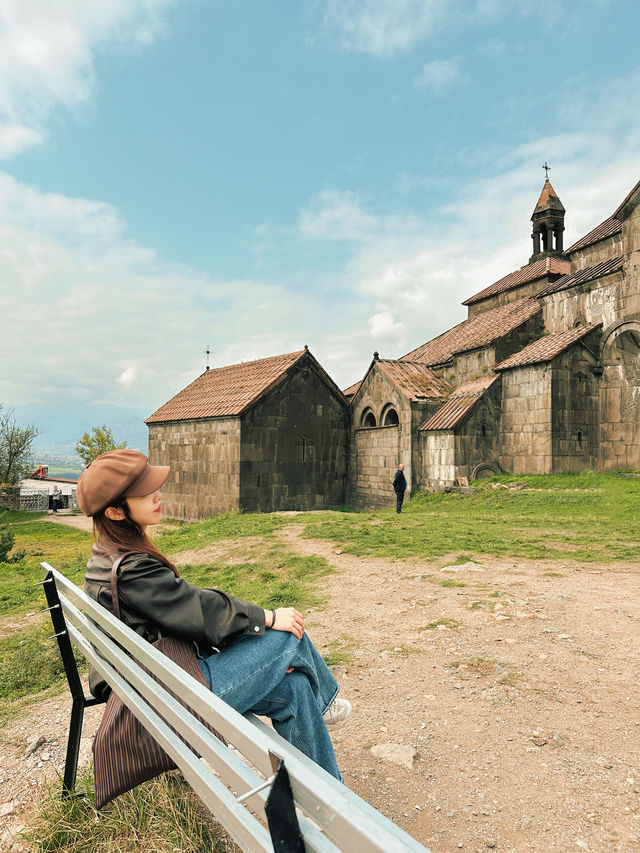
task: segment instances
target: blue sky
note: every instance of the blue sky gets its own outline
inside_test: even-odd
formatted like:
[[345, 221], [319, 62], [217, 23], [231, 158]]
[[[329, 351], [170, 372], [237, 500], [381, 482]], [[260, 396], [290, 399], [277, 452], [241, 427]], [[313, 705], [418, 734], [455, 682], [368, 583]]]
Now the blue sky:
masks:
[[212, 367], [299, 349], [306, 343], [342, 388], [361, 377], [376, 349], [383, 357], [396, 358], [465, 318], [461, 301], [529, 260], [530, 216], [544, 180], [543, 161], [552, 164], [551, 179], [567, 210], [565, 246], [611, 214], [640, 176], [640, 59], [637, 49], [640, 8], [633, 0], [278, 0], [64, 0], [0, 0], [0, 402], [43, 429], [40, 447], [72, 445], [84, 428], [105, 420], [144, 450], [146, 431], [140, 421], [204, 370], [206, 345], [211, 345]]

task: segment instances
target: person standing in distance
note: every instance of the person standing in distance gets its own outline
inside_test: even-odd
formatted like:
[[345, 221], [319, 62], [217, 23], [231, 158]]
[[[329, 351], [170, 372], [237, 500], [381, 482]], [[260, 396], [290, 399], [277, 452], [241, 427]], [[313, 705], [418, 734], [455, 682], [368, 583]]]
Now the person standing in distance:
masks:
[[405, 493], [407, 486], [407, 481], [404, 472], [404, 464], [400, 463], [396, 472], [393, 483], [393, 488], [396, 495], [396, 513], [401, 513]]

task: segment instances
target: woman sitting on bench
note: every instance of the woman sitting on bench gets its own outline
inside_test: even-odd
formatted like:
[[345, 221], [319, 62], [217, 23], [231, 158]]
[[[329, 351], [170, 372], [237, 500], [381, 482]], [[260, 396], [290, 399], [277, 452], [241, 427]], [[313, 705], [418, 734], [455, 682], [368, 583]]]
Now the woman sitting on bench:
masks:
[[[270, 611], [216, 589], [197, 588], [182, 580], [172, 562], [153, 545], [145, 529], [161, 521], [161, 487], [169, 474], [169, 466], [150, 466], [145, 455], [134, 450], [115, 450], [101, 455], [85, 469], [78, 483], [77, 500], [85, 514], [93, 518], [95, 542], [86, 572], [86, 593], [113, 612], [110, 582], [112, 565], [124, 554], [117, 579], [121, 619], [148, 642], [155, 642], [159, 633], [194, 640], [201, 669], [212, 691], [240, 713], [250, 712], [271, 718], [276, 731], [338, 779], [342, 780], [327, 727], [344, 722], [352, 709], [348, 701], [336, 698], [340, 687], [305, 632], [303, 615], [291, 606]], [[107, 685], [90, 672], [90, 690], [99, 697]]]

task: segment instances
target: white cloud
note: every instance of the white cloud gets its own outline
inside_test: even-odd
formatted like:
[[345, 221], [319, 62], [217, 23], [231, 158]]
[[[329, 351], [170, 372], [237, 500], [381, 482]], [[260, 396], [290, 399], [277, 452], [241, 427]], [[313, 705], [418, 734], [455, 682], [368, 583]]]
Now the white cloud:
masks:
[[4, 0], [0, 5], [0, 157], [8, 158], [41, 141], [45, 121], [52, 107], [57, 104], [72, 108], [89, 99], [95, 87], [94, 68], [96, 54], [107, 42], [138, 46], [149, 43], [162, 30], [162, 12], [176, 0], [61, 0], [54, 4], [45, 0]]
[[442, 95], [449, 90], [463, 79], [460, 67], [460, 62], [458, 58], [453, 58], [446, 60], [434, 60], [424, 64], [419, 75], [415, 78], [414, 83], [417, 88], [427, 90], [438, 96]]
[[39, 132], [19, 124], [6, 124], [0, 126], [0, 159], [8, 159], [20, 153], [24, 150], [35, 146], [41, 143], [42, 137]]
[[370, 317], [368, 321], [369, 331], [369, 336], [376, 341], [382, 340], [386, 342], [389, 339], [399, 339], [405, 328], [403, 323], [396, 320], [393, 314], [387, 310], [383, 310]]
[[325, 24], [331, 34], [345, 50], [372, 54], [379, 57], [388, 57], [410, 50], [416, 43], [438, 31], [444, 22], [451, 5], [447, 0], [326, 0]]
[[376, 217], [364, 212], [356, 195], [348, 191], [327, 190], [318, 193], [301, 213], [298, 225], [300, 233], [305, 237], [317, 239], [364, 241], [377, 230], [378, 224]]
[[[613, 0], [505, 0], [323, 0], [324, 26], [329, 38], [344, 50], [386, 58], [409, 52], [417, 45], [432, 38], [448, 29], [465, 29], [489, 22], [495, 22], [504, 17], [525, 19], [534, 18], [541, 28], [557, 32], [560, 28], [571, 31], [579, 30], [584, 16], [605, 10]], [[489, 50], [500, 50], [502, 46], [496, 40], [486, 45]]]

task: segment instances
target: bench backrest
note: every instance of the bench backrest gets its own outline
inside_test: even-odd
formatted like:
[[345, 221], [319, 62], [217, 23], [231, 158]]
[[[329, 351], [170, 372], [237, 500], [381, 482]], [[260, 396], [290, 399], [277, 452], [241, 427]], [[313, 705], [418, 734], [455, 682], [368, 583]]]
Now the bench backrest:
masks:
[[[40, 564], [55, 584], [71, 641], [91, 663], [172, 758], [189, 783], [232, 838], [246, 853], [273, 853], [272, 838], [260, 818], [265, 819], [265, 805], [278, 759], [283, 761], [288, 774], [305, 848], [311, 853], [428, 853], [427, 849], [308, 758], [253, 715], [241, 715], [217, 697], [48, 564]], [[230, 750], [139, 666], [136, 659], [167, 687], [182, 697], [196, 713], [218, 730], [234, 748]], [[184, 744], [172, 727], [186, 740]]]

